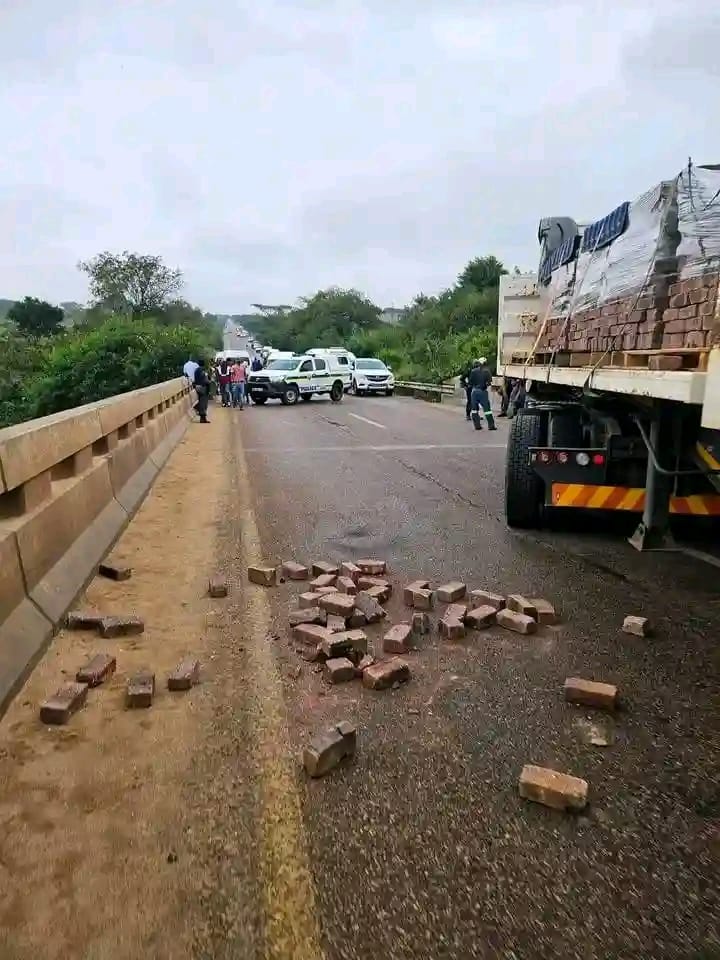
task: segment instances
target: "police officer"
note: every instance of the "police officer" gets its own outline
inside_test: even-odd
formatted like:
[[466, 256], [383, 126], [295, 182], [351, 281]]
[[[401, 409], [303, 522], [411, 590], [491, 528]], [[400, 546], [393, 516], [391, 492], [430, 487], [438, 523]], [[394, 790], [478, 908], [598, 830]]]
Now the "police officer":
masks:
[[467, 381], [471, 389], [471, 417], [476, 430], [482, 430], [482, 417], [481, 408], [487, 421], [489, 430], [497, 430], [491, 408], [488, 390], [492, 380], [492, 375], [487, 366], [487, 359], [483, 357], [475, 361], [468, 377]]

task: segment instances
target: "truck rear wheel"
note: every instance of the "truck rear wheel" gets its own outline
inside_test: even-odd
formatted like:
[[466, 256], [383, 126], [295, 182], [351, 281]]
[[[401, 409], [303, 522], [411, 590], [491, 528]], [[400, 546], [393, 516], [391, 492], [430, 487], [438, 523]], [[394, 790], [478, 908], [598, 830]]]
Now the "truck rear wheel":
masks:
[[506, 459], [505, 496], [505, 508], [506, 520], [509, 526], [524, 529], [532, 529], [540, 526], [543, 509], [543, 484], [530, 465], [530, 447], [544, 446], [544, 436], [546, 428], [546, 418], [542, 415], [521, 414], [512, 419]]

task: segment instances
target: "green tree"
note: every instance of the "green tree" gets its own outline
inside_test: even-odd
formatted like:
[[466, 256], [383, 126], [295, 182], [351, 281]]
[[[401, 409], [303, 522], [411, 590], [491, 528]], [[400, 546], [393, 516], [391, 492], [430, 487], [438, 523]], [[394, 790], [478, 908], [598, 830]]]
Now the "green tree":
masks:
[[500, 276], [508, 273], [501, 262], [493, 255], [482, 257], [471, 259], [457, 278], [457, 285], [461, 287], [473, 287], [477, 290], [482, 290], [489, 287], [498, 287]]
[[33, 297], [26, 297], [21, 301], [16, 302], [10, 309], [7, 316], [9, 321], [15, 324], [18, 330], [28, 336], [38, 337], [54, 335], [61, 331], [64, 317], [64, 313], [62, 309], [47, 302]]
[[88, 274], [90, 293], [93, 305], [118, 314], [129, 314], [135, 317], [147, 316], [162, 309], [175, 298], [183, 284], [181, 270], [168, 268], [159, 256], [137, 254], [126, 251], [118, 255], [105, 251], [91, 259], [78, 264], [79, 269]]

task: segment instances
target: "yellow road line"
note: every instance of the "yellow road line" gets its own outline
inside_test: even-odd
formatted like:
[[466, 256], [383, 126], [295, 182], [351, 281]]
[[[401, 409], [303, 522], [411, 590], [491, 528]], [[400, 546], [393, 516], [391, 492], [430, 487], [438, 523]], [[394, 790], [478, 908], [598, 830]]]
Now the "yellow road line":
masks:
[[[282, 687], [271, 645], [265, 640], [271, 624], [271, 610], [267, 594], [260, 588], [250, 587], [246, 594], [246, 605], [243, 623], [252, 672], [250, 682], [256, 702], [255, 719], [255, 738], [261, 782], [261, 835], [263, 892], [265, 911], [265, 955], [268, 960], [323, 960], [317, 916], [315, 891], [306, 851], [300, 799], [288, 751], [288, 734], [283, 703]], [[243, 568], [263, 561], [261, 542], [250, 494], [249, 472], [237, 429], [231, 422], [235, 455], [237, 507], [242, 531]]]

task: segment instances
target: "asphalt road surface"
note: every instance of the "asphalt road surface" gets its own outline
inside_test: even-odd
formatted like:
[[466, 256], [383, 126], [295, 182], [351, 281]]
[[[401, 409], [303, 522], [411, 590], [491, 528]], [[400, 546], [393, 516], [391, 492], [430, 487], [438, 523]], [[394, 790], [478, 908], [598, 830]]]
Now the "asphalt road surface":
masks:
[[[432, 636], [409, 656], [413, 681], [398, 690], [372, 694], [357, 683], [328, 688], [287, 642], [286, 614], [298, 589], [288, 584], [269, 594], [291, 756], [318, 730], [345, 717], [359, 723], [359, 751], [353, 763], [309, 784], [293, 769], [300, 811], [291, 848], [306, 851], [307, 867], [298, 886], [298, 927], [276, 955], [346, 958], [679, 958], [719, 957], [718, 838], [718, 570], [683, 554], [637, 554], [624, 542], [624, 529], [574, 519], [550, 531], [522, 535], [507, 530], [501, 511], [506, 423], [495, 433], [473, 431], [460, 410], [401, 399], [347, 399], [340, 405], [317, 399], [291, 409], [274, 404], [238, 411], [215, 410], [228, 432], [229, 457], [241, 457], [237, 515], [227, 517], [232, 537], [243, 539], [243, 515], [252, 512], [257, 552], [272, 560], [386, 558], [397, 588], [389, 606], [391, 619], [406, 619], [397, 587], [420, 577], [548, 598], [561, 612], [562, 624], [530, 639], [494, 629], [453, 645]], [[570, 817], [518, 799], [516, 779], [525, 762], [578, 774], [590, 782], [591, 802], [584, 814]], [[561, 686], [568, 675], [617, 683], [623, 707], [614, 717], [563, 703]], [[623, 616], [648, 615], [657, 628], [654, 639], [636, 639], [619, 632]], [[611, 745], [593, 747], [587, 739], [598, 731]]]

